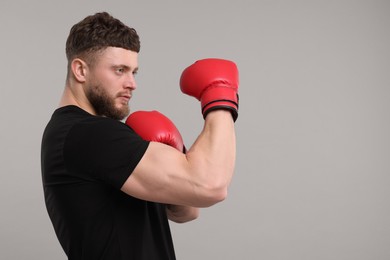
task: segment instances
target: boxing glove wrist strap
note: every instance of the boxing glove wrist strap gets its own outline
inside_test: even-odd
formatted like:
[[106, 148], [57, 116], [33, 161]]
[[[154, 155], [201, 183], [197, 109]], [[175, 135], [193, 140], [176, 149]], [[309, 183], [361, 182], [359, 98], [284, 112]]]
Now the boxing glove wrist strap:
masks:
[[236, 121], [238, 114], [238, 99], [239, 101], [238, 93], [234, 90], [236, 89], [226, 86], [222, 87], [211, 87], [206, 90], [203, 94], [201, 98], [201, 104], [203, 117], [205, 118], [207, 114], [211, 111], [219, 109], [231, 110], [234, 121]]

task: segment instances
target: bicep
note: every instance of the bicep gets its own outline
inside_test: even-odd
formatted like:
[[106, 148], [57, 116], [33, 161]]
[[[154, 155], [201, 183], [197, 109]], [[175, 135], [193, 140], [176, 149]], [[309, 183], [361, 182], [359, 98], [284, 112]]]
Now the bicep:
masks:
[[191, 204], [191, 200], [194, 196], [194, 184], [191, 177], [186, 155], [167, 145], [156, 142], [151, 142], [145, 153], [132, 173], [128, 178], [120, 190], [134, 197], [144, 200], [169, 204], [186, 205]]

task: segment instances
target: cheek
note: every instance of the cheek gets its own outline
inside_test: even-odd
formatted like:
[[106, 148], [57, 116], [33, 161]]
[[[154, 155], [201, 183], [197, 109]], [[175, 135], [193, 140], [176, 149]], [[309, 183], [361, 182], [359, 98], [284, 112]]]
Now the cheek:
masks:
[[122, 89], [123, 81], [123, 76], [122, 76], [115, 74], [115, 72], [110, 69], [104, 68], [94, 71], [94, 76], [93, 80], [100, 86], [101, 86], [109, 97], [115, 98]]
[[103, 89], [106, 94], [111, 97], [115, 97], [120, 88], [119, 89], [120, 83], [118, 80], [118, 79], [110, 77], [100, 77], [98, 82], [99, 86]]

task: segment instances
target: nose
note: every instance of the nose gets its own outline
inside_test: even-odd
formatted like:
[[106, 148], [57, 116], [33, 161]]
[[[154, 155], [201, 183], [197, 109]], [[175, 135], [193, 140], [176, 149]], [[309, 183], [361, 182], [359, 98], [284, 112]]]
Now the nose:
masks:
[[137, 87], [136, 80], [135, 82], [135, 77], [133, 73], [129, 73], [127, 77], [126, 78], [124, 85], [125, 88], [130, 88], [131, 90], [135, 90]]

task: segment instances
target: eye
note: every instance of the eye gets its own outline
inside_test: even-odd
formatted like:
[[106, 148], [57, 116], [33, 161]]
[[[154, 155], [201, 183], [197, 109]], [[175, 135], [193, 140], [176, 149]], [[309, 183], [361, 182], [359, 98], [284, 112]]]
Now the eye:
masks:
[[123, 74], [125, 71], [126, 70], [122, 67], [118, 67], [117, 69], [116, 67], [116, 72], [119, 74]]

